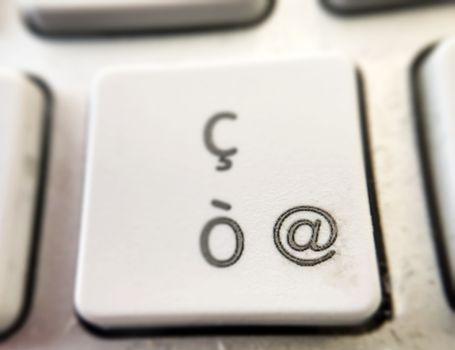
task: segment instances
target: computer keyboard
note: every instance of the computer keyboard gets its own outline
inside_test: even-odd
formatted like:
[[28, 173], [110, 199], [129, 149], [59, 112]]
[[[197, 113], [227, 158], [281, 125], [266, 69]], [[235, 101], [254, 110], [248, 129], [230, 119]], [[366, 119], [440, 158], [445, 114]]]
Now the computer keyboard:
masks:
[[[0, 184], [0, 349], [428, 349], [451, 349], [455, 346], [454, 277], [454, 250], [451, 209], [452, 94], [455, 3], [411, 1], [222, 0], [125, 2], [121, 1], [24, 1], [3, 0], [0, 4]], [[343, 12], [357, 13], [349, 17], [337, 15]]]

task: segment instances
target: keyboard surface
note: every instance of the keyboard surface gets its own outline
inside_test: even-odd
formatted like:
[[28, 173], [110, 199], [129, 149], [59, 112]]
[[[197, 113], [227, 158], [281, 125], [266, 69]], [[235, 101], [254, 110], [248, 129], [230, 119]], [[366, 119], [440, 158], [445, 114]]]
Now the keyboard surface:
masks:
[[[33, 73], [47, 84], [53, 95], [53, 124], [43, 223], [38, 250], [34, 292], [30, 309], [23, 325], [0, 343], [0, 349], [42, 350], [49, 349], [278, 349], [452, 349], [455, 343], [455, 314], [446, 300], [435, 247], [420, 164], [411, 83], [411, 67], [417, 56], [428, 46], [455, 34], [455, 4], [429, 6], [348, 17], [338, 17], [327, 11], [317, 0], [279, 0], [272, 13], [263, 22], [247, 28], [192, 31], [188, 33], [152, 34], [66, 38], [37, 36], [25, 25], [19, 14], [16, 0], [2, 0], [0, 7], [0, 67]], [[308, 334], [245, 336], [199, 336], [191, 337], [163, 336], [121, 337], [103, 338], [90, 332], [81, 325], [74, 312], [74, 302], [85, 154], [88, 103], [93, 79], [104, 68], [117, 65], [147, 65], [170, 66], [185, 63], [199, 64], [261, 59], [274, 59], [338, 52], [348, 56], [362, 73], [365, 91], [366, 108], [385, 252], [387, 259], [393, 308], [392, 318], [376, 328], [360, 334]]]

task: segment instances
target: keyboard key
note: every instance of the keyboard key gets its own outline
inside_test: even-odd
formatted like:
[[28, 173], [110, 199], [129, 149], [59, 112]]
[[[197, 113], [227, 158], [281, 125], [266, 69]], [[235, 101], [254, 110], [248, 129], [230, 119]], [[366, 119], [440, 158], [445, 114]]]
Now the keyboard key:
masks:
[[321, 0], [326, 6], [335, 11], [343, 13], [348, 13], [368, 11], [375, 10], [400, 7], [408, 5], [423, 4], [432, 4], [437, 2], [441, 2], [441, 0]]
[[246, 325], [356, 326], [367, 322], [381, 310], [382, 295], [363, 152], [356, 74], [349, 60], [336, 56], [176, 68], [130, 67], [108, 70], [97, 79], [91, 98], [90, 131], [76, 297], [76, 308], [83, 320], [101, 329], [234, 326]]
[[441, 256], [444, 263], [444, 270], [447, 278], [448, 294], [455, 308], [455, 223], [453, 219], [453, 214], [455, 210], [455, 72], [455, 39], [450, 39], [440, 45], [429, 54], [420, 65], [417, 76], [421, 111], [421, 121], [424, 133], [427, 158], [427, 164], [432, 180], [431, 186], [434, 197], [441, 234]]
[[25, 16], [33, 28], [40, 32], [61, 34], [70, 33], [93, 33], [159, 30], [166, 30], [215, 26], [241, 25], [256, 21], [264, 17], [272, 5], [273, 0], [175, 0], [171, 1], [165, 0], [82, 0], [69, 2], [58, 0], [19, 0]]
[[7, 71], [0, 71], [0, 213], [0, 332], [6, 331], [13, 326], [22, 312], [26, 291], [31, 245], [34, 228], [34, 220], [36, 208], [36, 196], [40, 166], [41, 132], [45, 107], [45, 98], [40, 88], [25, 76]]

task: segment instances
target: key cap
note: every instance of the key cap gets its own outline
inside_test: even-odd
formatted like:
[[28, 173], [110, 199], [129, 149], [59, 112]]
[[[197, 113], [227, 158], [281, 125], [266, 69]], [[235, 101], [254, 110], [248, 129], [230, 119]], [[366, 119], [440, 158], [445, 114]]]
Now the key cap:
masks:
[[420, 65], [417, 74], [421, 112], [421, 119], [426, 148], [428, 172], [431, 176], [431, 186], [435, 201], [435, 205], [440, 228], [441, 242], [441, 257], [444, 262], [444, 270], [447, 280], [448, 294], [455, 309], [455, 223], [453, 219], [453, 215], [455, 208], [455, 92], [455, 39], [452, 38], [441, 44], [428, 55]]
[[152, 0], [145, 1], [137, 0], [20, 0], [23, 13], [33, 27], [40, 32], [61, 34], [70, 33], [88, 33], [121, 32], [147, 30], [164, 30], [213, 26], [222, 26], [246, 24], [261, 19], [272, 6], [272, 0]]
[[437, 2], [442, 2], [445, 0], [322, 0], [323, 3], [329, 8], [337, 12], [344, 13], [349, 13], [369, 11], [390, 8], [395, 8], [409, 5], [422, 4], [433, 4]]
[[364, 163], [356, 75], [349, 60], [335, 56], [170, 68], [130, 67], [108, 70], [97, 79], [91, 98], [90, 133], [75, 307], [82, 319], [100, 329], [133, 328], [164, 328], [259, 325], [355, 326], [367, 322], [379, 312], [382, 298], [372, 219]]
[[34, 227], [36, 208], [36, 197], [40, 166], [41, 132], [45, 103], [44, 94], [38, 86], [24, 75], [1, 70], [0, 75], [0, 220], [0, 333], [9, 330], [19, 318], [22, 311], [26, 292], [31, 245]]

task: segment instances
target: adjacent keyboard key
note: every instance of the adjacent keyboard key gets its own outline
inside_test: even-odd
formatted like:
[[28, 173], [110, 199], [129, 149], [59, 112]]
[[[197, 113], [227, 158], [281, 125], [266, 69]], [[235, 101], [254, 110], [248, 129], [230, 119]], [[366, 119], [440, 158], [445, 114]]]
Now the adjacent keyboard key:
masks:
[[45, 98], [40, 88], [25, 76], [5, 71], [0, 71], [0, 221], [0, 333], [8, 330], [16, 321], [21, 313], [26, 292], [29, 262], [34, 225], [36, 206], [36, 198], [40, 164], [41, 135], [45, 105]]
[[356, 326], [367, 322], [381, 310], [382, 294], [364, 160], [356, 74], [350, 62], [338, 56], [316, 57], [302, 59], [174, 68], [132, 67], [109, 70], [98, 78], [91, 97], [90, 130], [75, 308], [81, 317], [96, 327], [106, 330], [118, 328], [154, 328], [264, 325], [295, 326]]
[[408, 5], [423, 4], [432, 4], [438, 2], [443, 2], [440, 0], [322, 0], [328, 7], [336, 11], [347, 13], [359, 12], [383, 9], [388, 8], [394, 8]]
[[23, 11], [30, 24], [40, 32], [61, 34], [70, 33], [88, 33], [121, 32], [147, 30], [166, 30], [212, 26], [223, 26], [244, 24], [256, 21], [266, 14], [272, 5], [272, 0], [147, 0], [80, 0], [76, 1], [60, 0], [19, 0]]
[[449, 293], [455, 307], [455, 222], [454, 218], [455, 206], [455, 39], [450, 39], [440, 45], [429, 54], [422, 63], [418, 72], [419, 103], [422, 111], [422, 121], [427, 149], [429, 170], [432, 176], [433, 183], [431, 184], [434, 193], [441, 229], [442, 239], [443, 257], [446, 263]]

